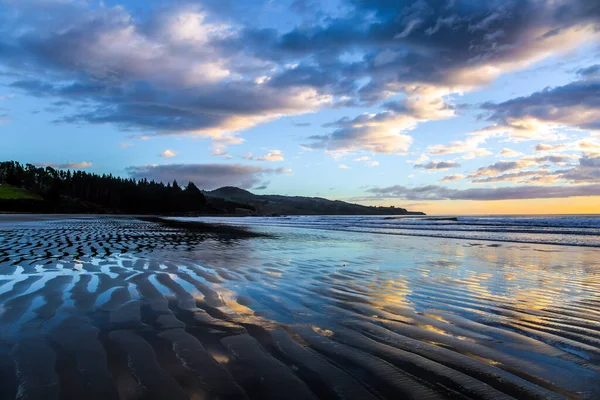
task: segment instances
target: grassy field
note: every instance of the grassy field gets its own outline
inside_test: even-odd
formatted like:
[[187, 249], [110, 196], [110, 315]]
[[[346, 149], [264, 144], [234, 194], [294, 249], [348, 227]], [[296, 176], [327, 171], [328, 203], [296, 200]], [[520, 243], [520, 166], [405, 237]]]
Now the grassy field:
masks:
[[38, 196], [25, 190], [14, 186], [1, 184], [0, 187], [0, 200], [7, 200], [30, 199], [42, 199]]

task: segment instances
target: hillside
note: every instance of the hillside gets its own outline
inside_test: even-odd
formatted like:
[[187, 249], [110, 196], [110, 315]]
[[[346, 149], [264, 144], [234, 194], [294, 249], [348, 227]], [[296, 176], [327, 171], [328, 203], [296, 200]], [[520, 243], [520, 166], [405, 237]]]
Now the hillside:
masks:
[[218, 201], [221, 199], [245, 205], [257, 214], [266, 215], [424, 215], [424, 213], [418, 212], [410, 212], [405, 209], [396, 207], [372, 207], [349, 203], [337, 200], [332, 200], [316, 197], [290, 196], [276, 195], [257, 195], [245, 190], [234, 187], [223, 187], [215, 190], [204, 192], [208, 202]]
[[41, 200], [41, 197], [26, 190], [21, 188], [10, 185], [4, 184], [0, 184], [0, 200], [19, 200], [24, 199]]

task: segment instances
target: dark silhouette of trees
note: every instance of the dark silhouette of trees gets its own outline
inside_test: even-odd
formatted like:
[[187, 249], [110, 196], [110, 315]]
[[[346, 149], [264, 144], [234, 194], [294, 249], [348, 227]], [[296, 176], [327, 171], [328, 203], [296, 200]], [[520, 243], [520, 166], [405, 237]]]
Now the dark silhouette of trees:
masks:
[[[51, 167], [37, 167], [31, 164], [23, 165], [17, 162], [0, 162], [0, 183], [23, 188], [42, 197], [43, 201], [13, 202], [11, 206], [16, 211], [63, 212], [103, 212], [145, 214], [205, 213], [213, 211], [207, 204], [204, 194], [190, 181], [184, 189], [175, 181], [166, 185], [155, 181], [128, 179], [105, 174], [100, 175], [77, 171], [58, 170]], [[7, 201], [3, 201], [1, 205], [7, 207]], [[35, 209], [30, 209], [33, 203]]]

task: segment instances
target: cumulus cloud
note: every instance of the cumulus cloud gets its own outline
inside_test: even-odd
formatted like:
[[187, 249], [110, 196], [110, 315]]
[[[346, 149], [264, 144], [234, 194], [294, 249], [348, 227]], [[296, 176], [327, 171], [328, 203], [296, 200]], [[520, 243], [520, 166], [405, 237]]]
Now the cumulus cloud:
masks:
[[435, 170], [444, 171], [453, 168], [457, 168], [461, 167], [461, 165], [453, 161], [431, 161], [431, 162], [424, 164], [416, 164], [415, 163], [414, 168], [420, 168], [428, 170]]
[[284, 161], [284, 157], [282, 152], [279, 150], [271, 150], [265, 155], [254, 158], [258, 161], [269, 161], [271, 162]]
[[44, 167], [50, 167], [60, 169], [83, 169], [92, 167], [92, 162], [83, 161], [81, 162], [59, 163], [52, 163], [48, 162], [42, 163], [37, 163], [33, 165]]
[[459, 180], [462, 180], [464, 177], [464, 175], [460, 174], [451, 174], [453, 175], [448, 175], [440, 179], [439, 182], [451, 182]]
[[349, 169], [352, 167], [350, 167], [345, 164], [340, 164], [339, 163], [338, 168], [343, 169]]
[[274, 169], [261, 167], [236, 164], [170, 164], [168, 165], [154, 165], [132, 166], [127, 168], [127, 172], [132, 178], [139, 179], [145, 178], [163, 182], [168, 182], [175, 179], [181, 183], [194, 182], [200, 189], [211, 190], [224, 186], [234, 186], [246, 189], [251, 188], [259, 184], [263, 179], [267, 175], [290, 173], [291, 169], [279, 168]]
[[346, 152], [364, 150], [376, 153], [393, 154], [406, 154], [412, 142], [412, 137], [401, 132], [414, 128], [415, 121], [411, 118], [399, 115], [389, 111], [384, 111], [376, 114], [362, 114], [352, 119], [348, 118], [343, 118], [326, 126], [338, 128], [328, 135], [319, 135], [309, 137], [314, 142], [304, 145], [314, 149], [323, 149], [333, 152]]
[[210, 156], [223, 157], [227, 159], [231, 159], [233, 157], [221, 148], [216, 148]]
[[503, 148], [499, 153], [500, 156], [510, 158], [518, 157], [523, 156], [523, 153], [522, 153], [518, 151], [507, 148]]
[[554, 145], [542, 143], [540, 143], [535, 146], [535, 151], [542, 152], [552, 151], [556, 151], [564, 149], [567, 146], [564, 144], [558, 144]]
[[462, 141], [453, 141], [447, 144], [430, 145], [427, 149], [430, 155], [442, 155], [462, 153], [480, 152], [482, 151], [487, 152], [487, 150], [479, 148], [480, 145], [487, 140], [487, 137], [481, 135], [477, 136], [469, 136], [466, 140]]
[[159, 153], [159, 157], [168, 158], [174, 157], [178, 154], [172, 150], [168, 149], [167, 149], [160, 154]]
[[489, 149], [480, 146], [484, 143], [491, 137], [496, 136], [495, 133], [488, 133], [484, 134], [471, 134], [464, 140], [453, 141], [447, 144], [430, 145], [427, 149], [430, 155], [461, 154], [461, 158], [468, 160], [488, 156], [493, 154]]
[[384, 110], [376, 113], [363, 113], [353, 118], [345, 117], [331, 123], [326, 124], [325, 127], [338, 128], [328, 135], [311, 136], [313, 143], [306, 145], [312, 148], [320, 148], [336, 152], [346, 152], [364, 150], [374, 153], [391, 154], [407, 154], [413, 138], [406, 133], [416, 127], [419, 122], [449, 118], [455, 115], [453, 107], [441, 98], [445, 92], [430, 88], [419, 88], [405, 89], [410, 96], [401, 101], [384, 103]]

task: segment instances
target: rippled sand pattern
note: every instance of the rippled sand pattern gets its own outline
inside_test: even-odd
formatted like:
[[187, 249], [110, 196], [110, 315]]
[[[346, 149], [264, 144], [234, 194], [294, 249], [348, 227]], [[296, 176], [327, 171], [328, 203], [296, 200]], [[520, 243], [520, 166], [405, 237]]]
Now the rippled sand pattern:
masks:
[[400, 237], [369, 234], [265, 227], [271, 237], [239, 238], [183, 231], [133, 219], [100, 218], [49, 221], [0, 221], [0, 399], [94, 399], [329, 398], [352, 399], [387, 398], [491, 398], [600, 398], [600, 252], [596, 249]]

